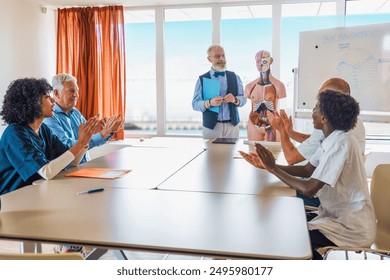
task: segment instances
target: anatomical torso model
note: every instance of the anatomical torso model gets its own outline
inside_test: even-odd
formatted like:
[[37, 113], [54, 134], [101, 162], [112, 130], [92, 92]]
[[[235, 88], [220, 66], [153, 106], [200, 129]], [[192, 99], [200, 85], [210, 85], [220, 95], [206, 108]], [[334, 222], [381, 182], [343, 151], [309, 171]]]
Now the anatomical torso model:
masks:
[[273, 60], [268, 51], [261, 50], [255, 55], [256, 64], [260, 74], [258, 78], [245, 86], [245, 96], [251, 100], [251, 111], [249, 116], [248, 129], [248, 140], [273, 141], [277, 141], [279, 137], [277, 135], [276, 131], [270, 126], [267, 115], [268, 112], [272, 113], [277, 110], [278, 100], [286, 97], [286, 90], [283, 83], [272, 76], [270, 72], [270, 66]]

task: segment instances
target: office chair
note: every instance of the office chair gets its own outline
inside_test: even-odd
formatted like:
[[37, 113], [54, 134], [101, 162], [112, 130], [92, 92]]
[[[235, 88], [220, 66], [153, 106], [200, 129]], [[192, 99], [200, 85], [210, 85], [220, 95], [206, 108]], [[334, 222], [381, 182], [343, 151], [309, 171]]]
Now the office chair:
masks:
[[32, 253], [17, 254], [15, 253], [0, 253], [0, 260], [83, 260], [84, 258], [82, 254], [78, 253], [55, 254], [53, 252], [52, 254], [48, 253], [36, 253], [38, 254]]
[[378, 256], [381, 260], [389, 258], [390, 259], [390, 189], [390, 164], [379, 164], [374, 170], [371, 183], [371, 197], [374, 207], [377, 221], [376, 226], [376, 237], [373, 245], [368, 248], [360, 247], [362, 248], [354, 247], [341, 247], [331, 246], [320, 248], [317, 250], [326, 260], [331, 252], [338, 251], [345, 251], [345, 259], [349, 260], [348, 252], [364, 253], [364, 259], [367, 259], [367, 254], [373, 254]]

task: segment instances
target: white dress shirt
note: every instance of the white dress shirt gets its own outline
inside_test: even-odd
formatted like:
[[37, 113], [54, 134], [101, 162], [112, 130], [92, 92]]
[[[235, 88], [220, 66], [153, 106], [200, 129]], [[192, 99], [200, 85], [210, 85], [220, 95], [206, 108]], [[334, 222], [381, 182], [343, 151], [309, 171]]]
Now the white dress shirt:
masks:
[[[301, 143], [297, 148], [298, 152], [307, 160], [311, 158], [320, 146], [325, 137], [322, 131], [323, 130], [315, 129], [314, 130], [310, 137]], [[366, 139], [365, 128], [363, 122], [358, 118], [357, 122], [356, 127], [349, 132], [358, 140], [360, 147], [361, 155], [365, 155], [365, 137]]]
[[336, 130], [323, 140], [321, 146], [311, 158], [310, 163], [316, 168], [311, 177], [319, 180], [327, 184], [315, 194], [321, 200], [318, 216], [309, 222], [308, 225], [310, 230], [317, 229], [338, 246], [370, 246], [374, 241], [376, 230], [376, 222], [375, 213], [369, 193], [366, 174], [358, 140], [350, 133]]

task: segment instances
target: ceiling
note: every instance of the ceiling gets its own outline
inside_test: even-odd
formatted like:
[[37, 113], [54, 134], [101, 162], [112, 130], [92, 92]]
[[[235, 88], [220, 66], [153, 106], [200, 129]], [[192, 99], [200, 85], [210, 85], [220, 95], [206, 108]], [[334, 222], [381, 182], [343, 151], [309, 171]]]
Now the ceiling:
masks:
[[171, 5], [190, 4], [188, 3], [195, 4], [209, 3], [228, 2], [241, 2], [236, 0], [212, 0], [214, 1], [208, 0], [31, 0], [38, 3], [43, 6], [65, 7], [72, 6], [90, 6], [111, 5], [115, 5], [119, 4], [125, 6], [135, 6], [139, 7], [146, 6]]
[[[203, 7], [199, 7], [195, 9], [188, 7], [196, 5], [208, 3], [233, 3], [238, 5], [234, 7], [225, 7], [223, 15], [223, 19], [246, 18], [268, 18], [272, 17], [272, 8], [270, 4], [273, 1], [261, 0], [256, 1], [250, 0], [29, 0], [37, 3], [42, 6], [56, 8], [60, 7], [83, 6], [122, 5], [126, 7], [133, 7], [138, 8], [154, 6], [171, 6], [180, 5], [179, 9], [172, 9], [165, 11], [171, 21], [200, 20], [211, 18], [210, 9]], [[282, 16], [319, 16], [334, 15], [336, 10], [336, 4], [337, 0], [283, 0], [282, 3], [290, 3], [282, 11]], [[360, 0], [358, 1], [349, 1], [347, 5], [349, 14], [375, 13], [390, 13], [390, 0]], [[154, 21], [154, 15], [153, 11], [147, 9], [138, 11], [127, 9], [125, 16], [125, 22], [145, 22]], [[261, 4], [266, 2], [266, 6]], [[239, 5], [240, 1], [243, 5]]]
[[[122, 5], [126, 7], [135, 7], [158, 6], [181, 5], [193, 5], [209, 3], [243, 3], [243, 5], [248, 5], [248, 3], [252, 3], [251, 5], [264, 3], [269, 4], [273, 2], [270, 0], [260, 0], [256, 1], [252, 0], [29, 0], [37, 3], [42, 6], [53, 7], [87, 6], [117, 5]], [[349, 1], [348, 5], [352, 7], [355, 10], [363, 11], [371, 13], [374, 12], [389, 12], [390, 8], [390, 0], [360, 0], [358, 1]], [[301, 5], [309, 6], [312, 5], [336, 5], [337, 0], [325, 0], [321, 1], [317, 0], [283, 0], [282, 3], [297, 3], [301, 2]]]

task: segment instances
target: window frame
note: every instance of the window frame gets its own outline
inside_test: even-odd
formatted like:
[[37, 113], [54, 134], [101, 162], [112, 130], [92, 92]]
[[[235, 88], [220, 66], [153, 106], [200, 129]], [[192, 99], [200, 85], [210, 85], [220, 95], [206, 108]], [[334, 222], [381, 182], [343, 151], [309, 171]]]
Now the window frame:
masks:
[[[198, 4], [193, 4], [189, 3], [177, 5], [166, 5], [142, 7], [125, 7], [124, 11], [141, 10], [154, 10], [155, 14], [156, 38], [156, 109], [157, 123], [156, 134], [133, 133], [130, 129], [125, 131], [126, 138], [137, 137], [146, 137], [155, 136], [162, 137], [167, 136], [166, 119], [166, 95], [165, 86], [166, 84], [164, 48], [164, 29], [165, 9], [178, 9], [182, 8], [207, 7], [212, 9], [212, 43], [221, 43], [221, 12], [223, 7], [233, 6], [258, 5], [272, 5], [272, 47], [271, 52], [273, 56], [280, 57], [281, 53], [281, 36], [282, 4], [303, 3], [328, 2], [336, 2], [336, 14], [340, 19], [339, 25], [344, 27], [346, 14], [346, 4], [348, 0], [324, 0], [320, 1], [314, 0], [278, 0], [242, 1], [238, 0], [234, 2], [225, 2]], [[280, 60], [272, 64], [272, 71], [275, 76], [280, 76], [281, 69]], [[186, 136], [184, 135], [176, 135], [169, 132], [169, 136]]]

